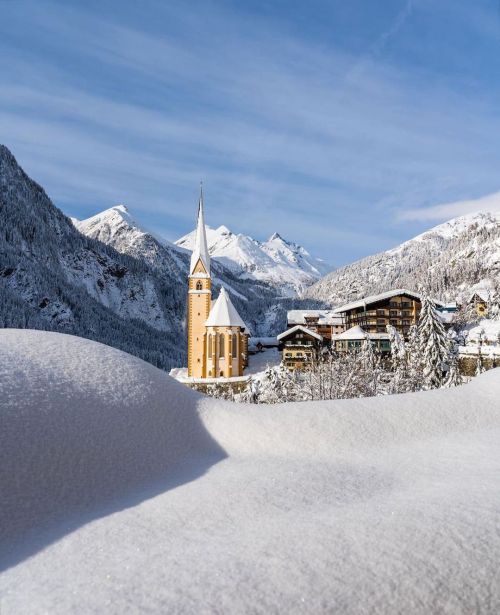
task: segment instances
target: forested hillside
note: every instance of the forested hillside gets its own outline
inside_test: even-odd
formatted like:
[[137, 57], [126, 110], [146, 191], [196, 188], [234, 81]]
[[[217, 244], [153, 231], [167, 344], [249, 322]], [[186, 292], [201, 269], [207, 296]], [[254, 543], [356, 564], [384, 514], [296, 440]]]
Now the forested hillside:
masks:
[[494, 287], [500, 285], [500, 215], [492, 213], [477, 213], [457, 218], [436, 227], [410, 240], [391, 250], [368, 257], [334, 271], [306, 290], [304, 296], [325, 301], [332, 305], [339, 305], [365, 296], [382, 292], [395, 288], [417, 289], [422, 285], [435, 297], [444, 300], [453, 300], [475, 285]]

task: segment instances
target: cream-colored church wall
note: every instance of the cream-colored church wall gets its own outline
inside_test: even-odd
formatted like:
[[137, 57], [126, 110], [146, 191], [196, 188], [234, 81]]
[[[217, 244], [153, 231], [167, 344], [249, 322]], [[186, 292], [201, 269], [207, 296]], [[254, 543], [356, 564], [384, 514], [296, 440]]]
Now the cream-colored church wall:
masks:
[[[211, 281], [206, 272], [200, 259], [189, 279], [188, 302], [188, 376], [198, 378], [206, 378], [205, 350], [205, 323], [209, 315], [211, 304]], [[196, 287], [201, 284], [201, 289]]]
[[[207, 377], [231, 377], [243, 375], [243, 363], [241, 359], [243, 345], [243, 337], [238, 327], [207, 327], [206, 334], [206, 353]], [[236, 356], [233, 358], [232, 337], [236, 333], [236, 344], [237, 342]], [[224, 337], [224, 356], [221, 356], [220, 349], [220, 337], [221, 333]], [[212, 345], [211, 353], [210, 354], [208, 346], [210, 338]]]

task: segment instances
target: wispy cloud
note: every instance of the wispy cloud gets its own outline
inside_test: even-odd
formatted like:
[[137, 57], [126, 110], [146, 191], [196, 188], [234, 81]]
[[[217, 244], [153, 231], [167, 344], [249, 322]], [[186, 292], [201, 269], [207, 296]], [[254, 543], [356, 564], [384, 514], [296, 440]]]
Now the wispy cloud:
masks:
[[118, 201], [126, 202], [138, 218], [170, 230], [170, 239], [190, 229], [198, 181], [205, 180], [211, 225], [223, 224], [261, 238], [276, 229], [336, 263], [391, 245], [402, 237], [398, 222], [411, 219], [404, 214], [434, 202], [457, 199], [463, 194], [491, 192], [498, 188], [497, 171], [500, 160], [496, 139], [500, 126], [496, 106], [483, 97], [471, 97], [429, 71], [413, 71], [398, 63], [382, 61], [382, 51], [408, 28], [420, 3], [404, 2], [398, 14], [366, 49], [371, 50], [369, 70], [353, 71], [364, 60], [341, 44], [295, 37], [274, 22], [264, 22], [257, 16], [242, 16], [221, 4], [199, 5], [194, 12], [181, 3], [148, 3], [150, 19], [138, 15], [96, 13], [72, 6], [42, 2], [32, 3], [28, 18], [12, 9], [11, 21], [18, 20], [32, 37], [28, 44], [9, 34], [24, 31], [4, 20], [5, 35], [0, 41], [5, 68], [0, 77], [0, 136], [30, 173], [45, 186], [54, 199], [74, 215], [87, 216]]
[[496, 192], [476, 199], [466, 200], [440, 204], [434, 206], [416, 209], [404, 210], [399, 214], [399, 219], [407, 221], [440, 221], [468, 214], [483, 212], [500, 212], [500, 192]]

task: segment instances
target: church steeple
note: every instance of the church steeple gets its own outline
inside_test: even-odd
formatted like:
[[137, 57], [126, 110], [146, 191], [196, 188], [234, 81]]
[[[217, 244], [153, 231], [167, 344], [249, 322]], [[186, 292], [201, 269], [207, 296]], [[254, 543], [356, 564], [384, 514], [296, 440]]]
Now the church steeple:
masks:
[[188, 303], [187, 307], [188, 315], [188, 376], [200, 378], [206, 378], [206, 355], [205, 351], [206, 335], [205, 322], [209, 316], [211, 304], [211, 290], [210, 261], [204, 220], [203, 201], [203, 192], [200, 185], [200, 194], [198, 206], [198, 214], [195, 244], [191, 258], [188, 285]]
[[193, 274], [200, 259], [206, 272], [207, 276], [210, 276], [210, 257], [208, 248], [204, 218], [203, 189], [200, 183], [200, 192], [198, 208], [198, 213], [196, 233], [195, 244], [191, 257], [190, 266], [190, 275]]

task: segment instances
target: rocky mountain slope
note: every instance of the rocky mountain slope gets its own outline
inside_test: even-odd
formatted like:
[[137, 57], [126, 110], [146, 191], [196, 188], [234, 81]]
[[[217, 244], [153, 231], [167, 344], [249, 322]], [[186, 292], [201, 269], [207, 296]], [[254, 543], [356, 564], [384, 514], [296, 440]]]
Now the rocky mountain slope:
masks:
[[118, 252], [110, 246], [81, 234], [66, 216], [54, 206], [42, 188], [25, 174], [7, 148], [0, 145], [0, 326], [59, 330], [104, 342], [125, 350], [165, 368], [184, 360], [185, 350], [178, 341], [179, 317], [183, 308], [184, 295], [171, 271], [166, 271], [160, 276], [146, 262]]
[[[111, 246], [118, 251], [144, 261], [161, 275], [166, 273], [174, 277], [187, 290], [186, 282], [189, 271], [189, 259], [191, 251], [178, 246], [157, 236], [137, 223], [125, 205], [117, 205], [90, 218], [80, 221], [73, 218], [72, 222], [79, 231], [85, 235]], [[223, 284], [238, 300], [249, 301], [260, 298], [268, 298], [275, 297], [277, 293], [276, 289], [264, 282], [252, 283], [246, 279], [240, 279], [233, 272], [218, 261], [213, 261], [213, 282], [216, 289]]]
[[[332, 269], [327, 263], [310, 255], [308, 251], [300, 245], [286, 241], [278, 233], [274, 233], [266, 242], [260, 242], [246, 235], [233, 233], [226, 226], [221, 226], [215, 229], [207, 226], [207, 238], [209, 245], [210, 255], [217, 259], [241, 278], [266, 282], [280, 289], [281, 294], [291, 297], [295, 296]], [[195, 230], [174, 242], [177, 246], [192, 250], [194, 244]]]
[[[280, 271], [276, 272], [275, 284], [271, 281], [272, 275], [266, 280], [246, 275], [252, 268], [252, 257], [257, 262], [262, 262], [261, 250], [252, 238], [240, 236], [241, 241], [227, 230], [218, 233], [207, 227], [207, 234], [210, 244], [218, 251], [224, 251], [224, 244], [227, 248], [229, 243], [245, 249], [236, 250], [239, 260], [246, 263], [247, 269], [242, 269], [236, 262], [228, 257], [214, 257], [211, 262], [214, 298], [222, 285], [230, 292], [239, 312], [254, 334], [263, 336], [274, 335], [282, 331], [286, 323], [285, 317], [287, 309], [301, 306], [304, 302], [297, 298], [291, 285], [285, 284], [279, 276]], [[104, 242], [120, 252], [130, 255], [145, 262], [161, 275], [166, 272], [177, 281], [178, 286], [183, 289], [183, 298], [187, 292], [188, 265], [191, 249], [171, 243], [157, 236], [137, 223], [124, 205], [117, 205], [90, 218], [80, 221], [73, 219], [73, 223], [79, 231], [92, 238]], [[286, 255], [288, 250], [283, 240], [275, 238], [276, 252], [282, 251]], [[269, 261], [270, 275], [278, 266]], [[291, 264], [286, 270], [287, 275], [291, 277]], [[187, 247], [192, 245], [187, 239], [184, 243]], [[223, 238], [222, 242], [218, 243], [216, 237]], [[311, 306], [309, 299], [306, 305]], [[284, 296], [289, 293], [293, 296]]]
[[430, 230], [390, 250], [368, 257], [330, 273], [305, 291], [304, 296], [324, 301], [332, 305], [337, 305], [369, 295], [397, 288], [409, 288], [416, 289], [421, 285], [426, 286], [435, 296], [445, 300], [453, 300], [473, 285], [496, 286], [500, 285], [500, 213], [484, 213], [472, 214], [453, 219]]

